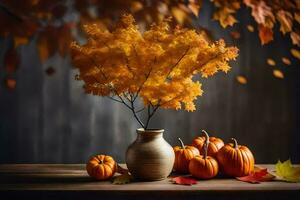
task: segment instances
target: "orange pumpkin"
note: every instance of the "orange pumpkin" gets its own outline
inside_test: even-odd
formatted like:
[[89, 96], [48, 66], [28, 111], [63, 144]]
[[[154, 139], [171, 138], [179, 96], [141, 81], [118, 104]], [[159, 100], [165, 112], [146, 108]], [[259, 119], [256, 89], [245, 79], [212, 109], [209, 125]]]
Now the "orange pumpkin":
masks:
[[183, 142], [180, 138], [177, 139], [181, 142], [181, 146], [176, 146], [172, 149], [174, 149], [175, 156], [175, 160], [173, 168], [176, 172], [183, 173], [188, 173], [189, 171], [189, 161], [197, 155], [199, 155], [199, 153], [198, 149], [193, 146], [185, 146]]
[[99, 155], [92, 157], [87, 163], [86, 165], [86, 169], [89, 175], [95, 179], [100, 180], [106, 180], [112, 177], [116, 171], [117, 169], [117, 164], [111, 156], [105, 155]]
[[218, 173], [219, 170], [218, 163], [213, 157], [207, 155], [208, 151], [209, 141], [209, 137], [207, 133], [205, 136], [205, 139], [206, 137], [204, 144], [204, 154], [200, 156], [197, 156], [192, 159], [189, 164], [189, 170], [192, 175], [193, 176], [200, 179], [209, 179], [215, 177]]
[[225, 175], [232, 177], [239, 177], [246, 176], [253, 172], [254, 170], [254, 163], [255, 163], [253, 154], [251, 152], [246, 146], [238, 145], [236, 139], [232, 138], [233, 142], [233, 145], [232, 143], [224, 145], [218, 152], [217, 155], [217, 159], [219, 163], [221, 172]]
[[[224, 146], [224, 142], [219, 138], [215, 137], [209, 137], [209, 142], [207, 155], [210, 156], [215, 157], [218, 150]], [[202, 130], [202, 134], [203, 132], [205, 136], [197, 137], [194, 139], [192, 145], [196, 147], [200, 152], [201, 155], [205, 154], [204, 153], [204, 147], [206, 136], [208, 136], [208, 133], [204, 130]]]

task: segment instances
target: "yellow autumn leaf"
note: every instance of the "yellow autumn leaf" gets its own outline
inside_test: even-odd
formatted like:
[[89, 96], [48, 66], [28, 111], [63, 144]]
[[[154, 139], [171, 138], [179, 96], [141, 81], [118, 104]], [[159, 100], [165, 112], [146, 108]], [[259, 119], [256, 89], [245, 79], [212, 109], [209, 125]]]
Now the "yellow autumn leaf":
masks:
[[291, 63], [290, 59], [289, 59], [286, 57], [282, 57], [282, 62], [287, 65], [291, 65]]
[[198, 17], [200, 6], [199, 4], [198, 6], [198, 4], [194, 2], [190, 2], [188, 5], [188, 7], [194, 15]]
[[296, 49], [291, 49], [290, 51], [293, 56], [298, 59], [300, 59], [300, 51]]
[[249, 32], [254, 32], [254, 27], [251, 25], [247, 25], [247, 28]]
[[267, 60], [267, 64], [271, 66], [275, 66], [276, 64], [276, 63], [273, 59], [269, 58]]
[[284, 75], [282, 71], [278, 70], [273, 70], [273, 75], [277, 78], [283, 79], [284, 77]]
[[179, 24], [182, 25], [187, 17], [187, 15], [182, 9], [175, 7], [173, 7], [171, 11], [174, 17]]
[[117, 185], [123, 184], [127, 184], [131, 182], [133, 178], [132, 176], [127, 173], [120, 175], [115, 177], [113, 180], [112, 184], [119, 184]]
[[247, 84], [247, 80], [246, 77], [240, 75], [236, 77], [236, 80], [241, 84]]
[[275, 166], [276, 171], [276, 175], [282, 179], [289, 182], [300, 182], [300, 167], [294, 167], [289, 158], [289, 160], [282, 162], [279, 160]]

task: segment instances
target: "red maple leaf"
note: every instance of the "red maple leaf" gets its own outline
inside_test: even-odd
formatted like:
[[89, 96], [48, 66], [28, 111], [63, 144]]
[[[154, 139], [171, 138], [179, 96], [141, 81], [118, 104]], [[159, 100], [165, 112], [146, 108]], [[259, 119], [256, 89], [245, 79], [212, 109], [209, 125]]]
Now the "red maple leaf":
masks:
[[172, 178], [172, 180], [175, 184], [184, 185], [189, 185], [196, 184], [197, 182], [197, 180], [191, 177], [181, 176], [177, 176], [179, 177]]
[[241, 177], [237, 177], [238, 180], [251, 183], [258, 183], [262, 182], [269, 181], [273, 180], [275, 177], [268, 172], [266, 168], [264, 169], [258, 169], [253, 173], [247, 176]]

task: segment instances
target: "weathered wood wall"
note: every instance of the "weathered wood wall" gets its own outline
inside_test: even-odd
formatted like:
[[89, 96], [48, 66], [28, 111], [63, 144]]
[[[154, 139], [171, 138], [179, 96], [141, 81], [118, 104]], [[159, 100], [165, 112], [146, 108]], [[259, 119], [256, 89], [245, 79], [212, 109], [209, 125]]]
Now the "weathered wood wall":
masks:
[[[290, 44], [288, 36], [284, 37], [278, 33], [275, 37], [276, 41], [262, 48], [256, 32], [252, 33], [247, 31], [246, 25], [253, 23], [249, 10], [244, 9], [238, 13], [240, 21], [233, 29], [225, 30], [221, 28], [218, 23], [211, 20], [211, 7], [206, 5], [201, 13], [198, 23], [214, 31], [215, 38], [223, 38], [230, 43], [237, 45], [240, 49], [240, 57], [232, 64], [233, 68], [228, 75], [221, 73], [210, 79], [201, 79], [205, 93], [197, 102], [197, 111], [193, 113], [160, 110], [157, 114], [151, 126], [165, 129], [165, 138], [174, 146], [177, 142], [177, 137], [181, 137], [187, 144], [203, 129], [227, 141], [232, 137], [237, 138], [241, 144], [246, 144], [251, 148], [258, 163], [273, 163], [279, 159], [286, 159], [290, 157], [296, 162], [300, 162], [300, 127], [299, 123], [300, 109], [298, 104], [300, 97], [300, 73], [299, 62], [292, 58], [293, 66], [285, 67], [280, 61], [280, 57], [289, 55]], [[42, 65], [39, 60], [34, 40], [28, 45], [20, 48], [22, 63], [16, 74], [17, 82], [16, 90], [10, 92], [1, 83], [0, 88], [0, 163], [84, 163], [91, 154], [104, 153], [114, 156], [118, 161], [123, 162], [126, 148], [135, 138], [135, 130], [138, 126], [128, 111], [123, 106], [109, 100], [84, 94], [81, 88], [81, 83], [74, 80], [75, 71], [71, 66], [68, 58], [64, 60], [57, 55]], [[285, 79], [276, 79], [272, 74], [272, 68], [265, 63], [267, 57], [272, 57], [279, 63], [278, 68], [285, 72]], [[2, 62], [5, 50], [11, 45], [9, 40], [0, 39], [0, 62]], [[249, 84], [245, 85], [238, 84], [235, 77], [240, 74], [244, 75], [248, 78]], [[238, 30], [241, 34], [241, 39], [235, 42], [229, 36], [230, 30]], [[48, 77], [44, 71], [49, 66], [53, 66], [57, 72], [53, 75]], [[2, 82], [5, 75], [2, 63], [0, 70], [0, 79]]]

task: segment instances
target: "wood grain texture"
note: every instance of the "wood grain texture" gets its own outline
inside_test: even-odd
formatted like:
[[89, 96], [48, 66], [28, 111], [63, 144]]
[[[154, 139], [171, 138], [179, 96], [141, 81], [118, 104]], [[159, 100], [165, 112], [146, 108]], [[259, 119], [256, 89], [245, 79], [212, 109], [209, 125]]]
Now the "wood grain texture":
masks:
[[[147, 182], [142, 182], [138, 181], [123, 185], [114, 185], [109, 181], [95, 181], [90, 178], [86, 172], [84, 164], [16, 164], [9, 164], [5, 165], [0, 165], [0, 191], [11, 190], [53, 190], [57, 191], [72, 190], [77, 191], [77, 190], [120, 191], [199, 191], [203, 191], [207, 190], [214, 191], [252, 191], [256, 190], [261, 191], [269, 190], [273, 191], [278, 190], [283, 191], [296, 190], [300, 191], [300, 183], [274, 182], [266, 182], [259, 184], [251, 184], [232, 179], [222, 179], [218, 178], [210, 180], [201, 180], [195, 185], [189, 187], [181, 185], [177, 185], [171, 184], [169, 178], [161, 181]], [[272, 171], [274, 170], [274, 165], [258, 165], [267, 168]], [[126, 167], [125, 165], [121, 165], [122, 167]]]

